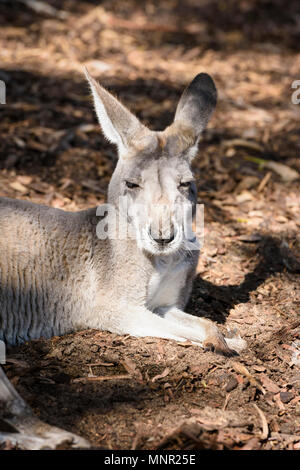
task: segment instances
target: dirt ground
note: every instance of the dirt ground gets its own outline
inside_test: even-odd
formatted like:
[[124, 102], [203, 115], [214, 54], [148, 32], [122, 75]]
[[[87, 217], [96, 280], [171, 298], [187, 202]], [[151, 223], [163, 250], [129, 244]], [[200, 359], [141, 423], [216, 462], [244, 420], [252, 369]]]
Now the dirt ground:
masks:
[[0, 195], [21, 198], [69, 210], [76, 210], [94, 206], [104, 201], [107, 185], [115, 164], [115, 151], [104, 139], [99, 131], [82, 71], [83, 64], [153, 129], [162, 129], [171, 122], [178, 99], [184, 87], [197, 73], [204, 71], [212, 75], [219, 89], [219, 102], [215, 114], [203, 136], [194, 165], [199, 191], [199, 202], [205, 203], [205, 241], [192, 296], [187, 311], [216, 321], [223, 332], [242, 335], [249, 347], [237, 357], [226, 358], [190, 344], [150, 338], [139, 339], [91, 330], [45, 340], [41, 339], [9, 350], [5, 370], [17, 389], [42, 419], [87, 438], [95, 448], [120, 449], [300, 449], [300, 301], [299, 284], [300, 262], [300, 195], [299, 184], [300, 162], [300, 106], [291, 102], [293, 80], [300, 80], [300, 5], [298, 1], [265, 0], [221, 1], [214, 0], [116, 1], [51, 0], [52, 10], [37, 12], [25, 2], [0, 1], [0, 79], [6, 83], [7, 105], [0, 105]]

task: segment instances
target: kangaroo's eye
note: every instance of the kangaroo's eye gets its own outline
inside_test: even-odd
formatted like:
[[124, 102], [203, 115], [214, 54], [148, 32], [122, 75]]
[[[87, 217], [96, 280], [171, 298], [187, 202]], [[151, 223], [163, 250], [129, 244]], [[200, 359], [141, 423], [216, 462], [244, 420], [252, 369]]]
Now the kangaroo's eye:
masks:
[[187, 181], [185, 182], [181, 182], [180, 185], [181, 188], [189, 188], [191, 185], [191, 181]]
[[140, 186], [136, 183], [131, 182], [129, 181], [124, 182], [126, 183], [127, 188], [133, 189], [135, 188], [139, 188]]

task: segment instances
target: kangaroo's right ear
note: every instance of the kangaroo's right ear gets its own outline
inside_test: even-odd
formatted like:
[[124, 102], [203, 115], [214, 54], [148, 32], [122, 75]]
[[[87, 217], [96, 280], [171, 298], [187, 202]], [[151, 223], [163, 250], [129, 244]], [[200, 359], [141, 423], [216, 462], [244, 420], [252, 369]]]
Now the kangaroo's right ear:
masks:
[[95, 110], [102, 130], [106, 138], [111, 142], [117, 145], [119, 154], [120, 156], [125, 155], [130, 147], [146, 129], [135, 116], [112, 95], [95, 81], [90, 75], [87, 69], [85, 67], [85, 74], [90, 86], [94, 101]]
[[181, 125], [192, 130], [196, 139], [198, 140], [199, 136], [206, 126], [210, 117], [214, 110], [217, 102], [217, 91], [213, 80], [207, 73], [199, 73], [192, 81], [183, 93], [178, 104], [174, 120], [177, 126]]

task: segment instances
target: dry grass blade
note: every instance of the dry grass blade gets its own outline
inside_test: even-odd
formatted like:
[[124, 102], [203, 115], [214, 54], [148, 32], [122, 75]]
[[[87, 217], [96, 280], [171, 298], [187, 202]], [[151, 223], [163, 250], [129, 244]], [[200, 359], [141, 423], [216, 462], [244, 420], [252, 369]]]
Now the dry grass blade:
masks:
[[255, 404], [253, 404], [253, 406], [257, 411], [261, 419], [262, 423], [262, 430], [261, 437], [260, 435], [261, 440], [265, 440], [267, 439], [269, 434], [269, 430], [267, 420], [264, 414], [260, 408]]
[[136, 450], [140, 442], [143, 435], [143, 426], [139, 424], [135, 424], [136, 432], [136, 434], [134, 438], [131, 446], [131, 450]]
[[230, 397], [230, 393], [227, 393], [226, 395], [222, 409], [224, 411], [225, 411], [229, 401]]
[[225, 142], [224, 143], [225, 146], [228, 147], [232, 147], [237, 146], [244, 147], [261, 152], [263, 151], [263, 147], [255, 142], [250, 141], [243, 139], [238, 138], [236, 139], [232, 139]]
[[107, 367], [111, 367], [115, 365], [114, 363], [110, 362], [97, 362], [88, 364], [90, 367], [100, 366]]

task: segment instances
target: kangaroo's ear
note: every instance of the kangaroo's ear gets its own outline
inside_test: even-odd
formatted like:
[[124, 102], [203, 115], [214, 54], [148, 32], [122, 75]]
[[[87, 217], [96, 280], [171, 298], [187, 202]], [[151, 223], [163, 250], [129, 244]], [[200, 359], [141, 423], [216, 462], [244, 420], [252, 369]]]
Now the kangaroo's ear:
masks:
[[196, 143], [197, 143], [201, 133], [206, 126], [215, 108], [217, 101], [217, 91], [213, 80], [207, 73], [199, 73], [193, 80], [184, 91], [177, 106], [174, 122], [177, 129], [188, 129], [194, 136]]
[[127, 153], [130, 146], [134, 144], [134, 140], [138, 138], [146, 129], [135, 116], [112, 95], [95, 81], [90, 75], [87, 69], [85, 68], [86, 77], [89, 83], [94, 101], [95, 110], [102, 130], [106, 138], [112, 143], [117, 144], [119, 155], [122, 156]]

